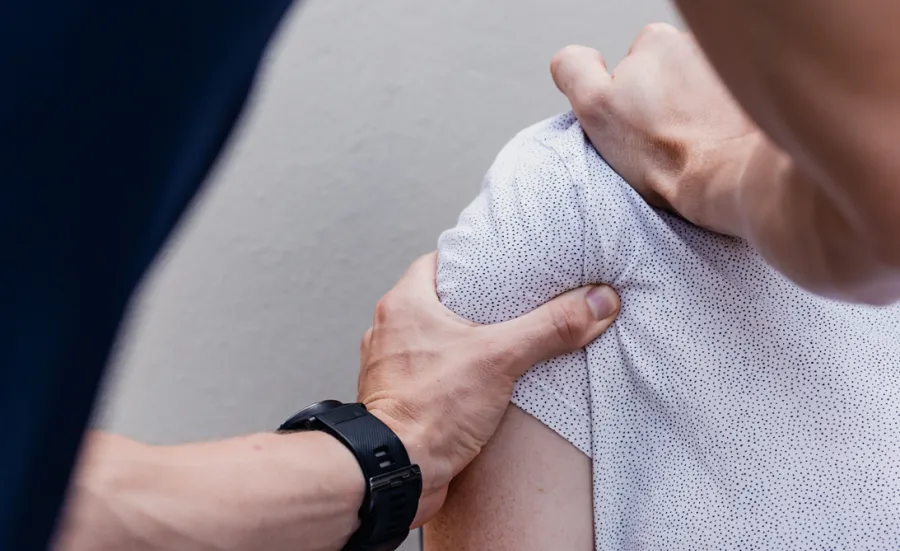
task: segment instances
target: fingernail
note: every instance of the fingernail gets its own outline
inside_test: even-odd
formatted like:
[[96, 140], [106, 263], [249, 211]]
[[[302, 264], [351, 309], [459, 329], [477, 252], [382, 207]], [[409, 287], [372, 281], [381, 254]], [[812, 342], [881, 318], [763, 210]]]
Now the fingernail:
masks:
[[609, 286], [601, 285], [593, 288], [586, 294], [586, 300], [591, 311], [596, 320], [600, 321], [606, 319], [614, 314], [618, 308], [618, 297], [614, 291]]

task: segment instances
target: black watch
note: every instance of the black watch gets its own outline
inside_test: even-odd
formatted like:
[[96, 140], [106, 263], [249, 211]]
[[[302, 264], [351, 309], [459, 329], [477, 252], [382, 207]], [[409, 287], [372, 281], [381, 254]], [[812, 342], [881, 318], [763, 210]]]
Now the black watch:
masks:
[[362, 506], [359, 512], [360, 526], [342, 551], [395, 551], [407, 537], [416, 514], [422, 489], [421, 469], [417, 465], [411, 464], [406, 449], [395, 433], [385, 424], [366, 410], [362, 403], [344, 404], [336, 400], [326, 400], [309, 406], [285, 421], [279, 428], [278, 432], [322, 431], [332, 435], [350, 449], [358, 461], [367, 482]]

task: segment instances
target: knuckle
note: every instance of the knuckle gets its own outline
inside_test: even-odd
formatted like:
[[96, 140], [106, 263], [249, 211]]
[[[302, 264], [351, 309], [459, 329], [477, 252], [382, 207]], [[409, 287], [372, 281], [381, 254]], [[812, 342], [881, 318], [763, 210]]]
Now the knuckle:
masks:
[[661, 23], [660, 22], [647, 24], [640, 32], [635, 40], [635, 45], [649, 43], [654, 43], [666, 41], [673, 39], [677, 39], [681, 37], [681, 32], [671, 25], [666, 23]]
[[595, 117], [600, 117], [605, 110], [610, 106], [610, 97], [608, 92], [604, 89], [593, 87], [587, 87], [580, 89], [576, 95], [575, 100], [585, 111], [585, 113]]
[[580, 52], [581, 48], [576, 45], [567, 45], [558, 51], [554, 56], [553, 63], [560, 63], [571, 57], [576, 55]]
[[682, 141], [663, 136], [655, 136], [648, 140], [653, 153], [652, 159], [645, 163], [642, 176], [639, 184], [646, 192], [646, 198], [655, 206], [665, 208], [676, 208], [679, 197], [686, 190], [686, 183], [690, 180], [689, 176], [691, 161], [691, 152], [689, 146]]
[[436, 252], [430, 252], [429, 253], [419, 256], [413, 263], [414, 266], [426, 266], [434, 263], [436, 259]]
[[641, 179], [640, 191], [645, 200], [650, 204], [658, 208], [673, 210], [677, 207], [673, 204], [675, 187], [672, 181], [671, 175], [664, 170], [655, 169], [651, 170], [648, 169]]
[[393, 293], [388, 293], [379, 300], [375, 307], [375, 323], [378, 324], [384, 323], [392, 319], [394, 319], [400, 309], [399, 300]]
[[610, 113], [613, 108], [609, 93], [605, 90], [588, 88], [580, 90], [572, 99], [573, 108], [581, 124], [592, 132], [602, 131], [607, 123]]
[[646, 27], [649, 32], [654, 33], [665, 35], [674, 34], [678, 34], [677, 29], [671, 25], [667, 23], [658, 22], [654, 22], [647, 25]]
[[581, 47], [574, 45], [568, 45], [556, 52], [551, 60], [550, 65], [551, 72], [555, 78], [561, 78], [567, 81], [571, 79], [574, 60], [578, 59], [581, 52]]
[[410, 282], [416, 280], [426, 274], [430, 273], [435, 269], [437, 261], [437, 255], [436, 250], [420, 256], [412, 262], [401, 280], [397, 286], [398, 288], [410, 285]]
[[365, 331], [362, 337], [360, 344], [360, 349], [361, 353], [365, 354], [369, 347], [370, 342], [372, 337], [373, 330], [371, 327]]
[[555, 334], [561, 345], [566, 348], [572, 348], [581, 346], [581, 333], [579, 320], [580, 316], [570, 307], [564, 304], [557, 304], [551, 303], [550, 314], [551, 322], [554, 328]]
[[390, 307], [388, 303], [389, 299], [387, 295], [384, 295], [376, 304], [374, 311], [374, 320], [375, 324], [383, 323], [386, 318], [387, 318]]

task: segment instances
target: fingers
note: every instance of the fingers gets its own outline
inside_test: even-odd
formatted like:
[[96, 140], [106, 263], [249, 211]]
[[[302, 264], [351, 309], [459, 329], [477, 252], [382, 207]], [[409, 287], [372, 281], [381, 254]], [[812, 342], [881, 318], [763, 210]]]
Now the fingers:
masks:
[[573, 45], [565, 48], [556, 54], [551, 62], [551, 72], [554, 81], [559, 90], [568, 98], [574, 109], [578, 114], [582, 106], [596, 105], [597, 101], [608, 95], [611, 82], [611, 78], [600, 52], [591, 48]]
[[583, 348], [603, 333], [615, 321], [620, 305], [619, 298], [613, 289], [605, 285], [584, 287], [565, 293], [522, 317], [490, 327], [499, 351], [519, 361], [505, 362], [515, 372], [509, 374], [517, 377], [538, 362]]
[[437, 297], [436, 288], [436, 270], [437, 252], [432, 252], [416, 259], [392, 289], [376, 303], [374, 321], [376, 325], [390, 318], [402, 315], [411, 308], [423, 305], [435, 306], [440, 304]]
[[366, 357], [371, 346], [371, 341], [373, 332], [373, 328], [371, 327], [367, 329], [362, 338], [360, 344], [360, 355], [362, 359]]
[[645, 26], [638, 34], [629, 50], [628, 55], [646, 48], [656, 47], [674, 39], [682, 40], [685, 34], [672, 25], [665, 23], [652, 23]]
[[433, 251], [416, 259], [408, 269], [398, 286], [406, 286], [415, 291], [417, 295], [422, 294], [436, 297], [436, 284], [437, 252]]
[[[551, 61], [551, 72], [556, 86], [569, 99], [577, 114], [582, 106], [587, 107], [594, 106], [609, 95], [612, 78], [601, 54], [597, 50], [583, 46], [571, 45], [558, 52]], [[659, 47], [669, 43], [673, 40], [683, 40], [686, 34], [668, 23], [652, 23], [644, 27], [633, 42], [628, 54], [647, 48]]]

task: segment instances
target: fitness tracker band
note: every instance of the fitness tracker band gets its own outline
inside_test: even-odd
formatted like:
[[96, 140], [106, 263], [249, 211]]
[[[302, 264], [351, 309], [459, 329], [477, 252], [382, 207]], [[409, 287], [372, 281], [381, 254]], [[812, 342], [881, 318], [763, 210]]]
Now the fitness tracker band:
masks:
[[365, 496], [359, 514], [360, 526], [342, 551], [394, 551], [407, 537], [416, 514], [422, 489], [421, 469], [410, 462], [406, 449], [394, 432], [380, 420], [367, 411], [363, 403], [344, 404], [336, 400], [326, 400], [307, 407], [290, 418], [279, 427], [278, 432], [321, 431], [330, 434], [346, 446], [355, 456], [366, 480]]

